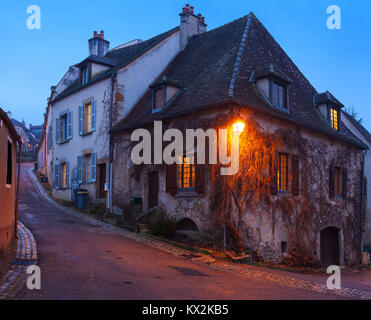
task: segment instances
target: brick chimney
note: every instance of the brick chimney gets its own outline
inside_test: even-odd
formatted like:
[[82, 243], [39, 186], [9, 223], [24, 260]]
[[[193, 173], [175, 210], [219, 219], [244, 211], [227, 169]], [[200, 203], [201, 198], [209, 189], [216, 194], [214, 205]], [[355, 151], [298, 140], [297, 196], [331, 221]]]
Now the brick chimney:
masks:
[[194, 11], [194, 7], [193, 7], [188, 4], [186, 4], [182, 11], [180, 15], [181, 19], [180, 28], [180, 42], [181, 50], [185, 49], [187, 45], [189, 40], [192, 36], [200, 34], [206, 32], [207, 26], [205, 23], [205, 18], [201, 14], [195, 15]]
[[96, 30], [95, 32], [94, 30], [93, 38], [89, 39], [89, 55], [99, 56], [102, 57], [106, 55], [109, 50], [109, 48], [110, 42], [104, 39], [104, 31], [102, 30], [99, 35]]

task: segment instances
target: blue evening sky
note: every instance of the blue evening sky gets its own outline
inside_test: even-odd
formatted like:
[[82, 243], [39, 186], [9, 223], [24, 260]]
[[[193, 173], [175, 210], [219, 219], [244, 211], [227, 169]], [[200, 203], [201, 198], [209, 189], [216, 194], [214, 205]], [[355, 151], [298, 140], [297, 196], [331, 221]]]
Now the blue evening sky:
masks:
[[[159, 0], [155, 1], [141, 0], [130, 1], [124, 0], [73, 0], [56, 1], [50, 0], [12, 1], [6, 0], [1, 3], [0, 29], [1, 35], [0, 66], [0, 105], [5, 111], [11, 110], [14, 118], [34, 124], [41, 124], [51, 86], [57, 84], [69, 66], [82, 60], [88, 55], [88, 40], [92, 35], [94, 30], [104, 29], [106, 37], [111, 43], [111, 48], [137, 38], [145, 40], [178, 25], [180, 19], [178, 15], [187, 1], [181, 0]], [[353, 106], [364, 121], [364, 125], [371, 130], [370, 74], [371, 68], [371, 2], [367, 0], [314, 0], [310, 1], [294, 0], [198, 0], [189, 3], [195, 7], [195, 12], [204, 14], [209, 30], [248, 14], [252, 10], [319, 92], [329, 90], [346, 106]], [[326, 25], [327, 17], [326, 9], [330, 5], [338, 5], [342, 10], [342, 30], [329, 30]], [[26, 26], [27, 15], [26, 10], [29, 5], [38, 5], [41, 9], [41, 30], [28, 30]]]

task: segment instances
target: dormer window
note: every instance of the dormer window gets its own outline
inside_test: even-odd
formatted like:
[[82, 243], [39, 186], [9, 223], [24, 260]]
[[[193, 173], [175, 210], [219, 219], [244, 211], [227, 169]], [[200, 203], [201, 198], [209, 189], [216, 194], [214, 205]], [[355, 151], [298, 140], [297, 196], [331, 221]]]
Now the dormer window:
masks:
[[275, 107], [287, 109], [287, 87], [284, 85], [273, 80], [272, 82], [271, 95], [271, 102], [273, 105]]
[[161, 88], [154, 89], [153, 94], [153, 110], [155, 111], [160, 110], [164, 107], [166, 99], [165, 92], [165, 87], [161, 87]]
[[339, 129], [339, 111], [337, 109], [330, 107], [330, 122], [332, 129], [336, 130], [337, 132]]
[[81, 68], [81, 83], [82, 85], [86, 85], [88, 83], [89, 79], [89, 67], [90, 66], [86, 65], [85, 66]]

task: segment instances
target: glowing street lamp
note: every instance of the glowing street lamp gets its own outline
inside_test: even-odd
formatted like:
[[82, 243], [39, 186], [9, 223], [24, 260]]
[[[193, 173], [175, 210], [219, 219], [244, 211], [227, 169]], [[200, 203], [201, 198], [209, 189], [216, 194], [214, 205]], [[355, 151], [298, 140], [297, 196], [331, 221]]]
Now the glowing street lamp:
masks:
[[245, 127], [245, 123], [241, 121], [238, 121], [240, 122], [236, 122], [232, 127], [233, 127], [233, 132], [238, 134], [239, 137], [244, 131]]

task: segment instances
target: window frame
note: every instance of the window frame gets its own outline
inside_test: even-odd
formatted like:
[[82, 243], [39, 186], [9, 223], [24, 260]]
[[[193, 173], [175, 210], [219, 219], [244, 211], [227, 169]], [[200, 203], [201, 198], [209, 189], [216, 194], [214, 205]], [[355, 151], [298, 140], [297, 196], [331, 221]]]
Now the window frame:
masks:
[[[333, 130], [339, 132], [340, 130], [341, 118], [341, 113], [339, 109], [331, 105], [329, 105], [328, 108], [328, 114], [330, 126], [332, 129]], [[336, 123], [336, 128], [335, 125], [335, 112], [336, 114], [336, 118], [337, 122]]]
[[88, 63], [83, 66], [82, 66], [80, 70], [81, 74], [80, 82], [82, 86], [86, 86], [89, 82], [91, 79], [91, 65], [92, 64]]
[[[278, 193], [288, 193], [290, 192], [289, 179], [289, 157], [288, 153], [286, 153], [282, 152], [278, 154], [277, 165], [277, 189]], [[285, 181], [284, 183], [285, 189], [282, 189], [282, 180], [283, 176], [282, 171], [282, 165], [281, 160], [282, 162], [282, 157], [283, 155], [286, 159], [285, 172]]]
[[[176, 175], [177, 187], [177, 191], [181, 193], [184, 192], [195, 192], [196, 188], [196, 164], [193, 160], [193, 164], [189, 163], [188, 164], [184, 161], [188, 158], [190, 163], [191, 161], [192, 156], [195, 161], [195, 155], [191, 156], [184, 154], [182, 158], [182, 163], [180, 164], [176, 164]], [[189, 167], [189, 173], [187, 169], [187, 174], [189, 174], [189, 180], [187, 183], [185, 180], [186, 178], [184, 174], [185, 172], [184, 168], [186, 164]], [[184, 185], [189, 185], [189, 187], [187, 186]]]
[[[164, 86], [157, 87], [153, 89], [152, 96], [152, 111], [153, 113], [158, 112], [162, 110], [163, 110], [166, 105], [166, 85], [162, 85]], [[157, 107], [156, 104], [156, 93], [160, 91], [162, 91], [163, 99], [162, 105], [161, 107]]]
[[[8, 136], [7, 139], [7, 161], [6, 170], [7, 168], [6, 175], [6, 184], [5, 182], [6, 188], [11, 188], [13, 184], [13, 141]], [[9, 150], [9, 145], [10, 147], [10, 153]]]
[[[281, 81], [271, 78], [270, 80], [269, 78], [270, 92], [270, 99], [269, 99], [273, 107], [283, 111], [288, 112], [289, 110], [288, 88], [288, 85], [282, 81]], [[282, 95], [283, 93], [283, 106], [279, 105], [280, 99], [280, 94], [279, 89], [282, 88], [283, 90]], [[274, 99], [274, 92], [276, 91], [277, 99], [277, 104], [275, 104]], [[277, 89], [278, 90], [274, 90], [274, 89], [276, 85]]]
[[343, 169], [339, 167], [334, 167], [334, 182], [333, 180], [334, 188], [334, 198], [343, 198]]

